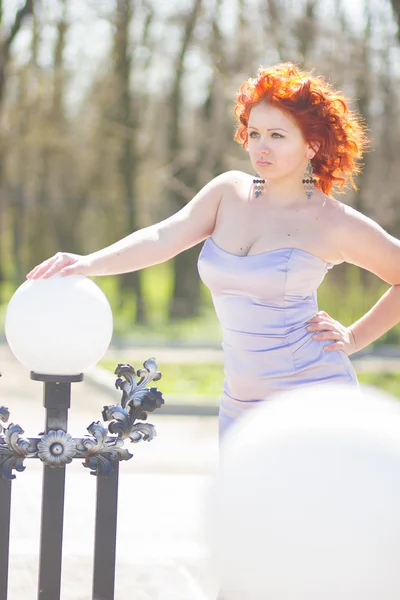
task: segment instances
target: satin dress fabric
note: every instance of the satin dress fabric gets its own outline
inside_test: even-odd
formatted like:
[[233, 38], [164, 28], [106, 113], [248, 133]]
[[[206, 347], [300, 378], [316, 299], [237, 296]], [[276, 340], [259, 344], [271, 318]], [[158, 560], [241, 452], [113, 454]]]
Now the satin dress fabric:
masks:
[[245, 411], [281, 392], [316, 384], [331, 383], [344, 383], [358, 385], [357, 376], [347, 355], [342, 350], [328, 351], [323, 349], [330, 341], [312, 339], [313, 332], [307, 332], [307, 321], [318, 313], [317, 290], [327, 272], [333, 265], [302, 249], [290, 247], [273, 250], [253, 255], [239, 256], [222, 249], [210, 237], [205, 242], [198, 259], [198, 268], [201, 279], [210, 290], [223, 335], [224, 367], [225, 376], [219, 414], [220, 436]]

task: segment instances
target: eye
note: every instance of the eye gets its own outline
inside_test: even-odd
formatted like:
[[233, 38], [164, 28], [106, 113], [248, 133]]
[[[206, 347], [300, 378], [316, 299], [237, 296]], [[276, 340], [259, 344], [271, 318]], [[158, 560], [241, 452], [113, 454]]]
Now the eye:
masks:
[[252, 131], [251, 133], [250, 131], [249, 138], [255, 138], [259, 136], [258, 132], [254, 131]]
[[275, 132], [271, 134], [271, 138], [272, 137], [276, 139], [284, 138], [285, 137], [277, 132]]

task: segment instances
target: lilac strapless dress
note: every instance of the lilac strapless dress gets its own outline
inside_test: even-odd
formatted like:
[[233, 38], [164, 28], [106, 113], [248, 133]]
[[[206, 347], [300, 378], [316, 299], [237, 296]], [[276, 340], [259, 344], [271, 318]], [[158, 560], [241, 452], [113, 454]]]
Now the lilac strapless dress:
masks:
[[318, 312], [316, 292], [331, 264], [304, 250], [293, 248], [282, 248], [253, 255], [237, 256], [221, 248], [209, 237], [204, 244], [199, 257], [198, 266], [201, 279], [210, 290], [223, 333], [224, 367], [225, 376], [219, 414], [220, 434], [246, 410], [269, 398], [276, 393], [314, 384], [338, 382], [358, 385], [357, 378], [348, 356], [342, 351], [327, 352], [322, 348], [330, 342], [312, 339], [313, 332], [308, 332], [306, 322]]

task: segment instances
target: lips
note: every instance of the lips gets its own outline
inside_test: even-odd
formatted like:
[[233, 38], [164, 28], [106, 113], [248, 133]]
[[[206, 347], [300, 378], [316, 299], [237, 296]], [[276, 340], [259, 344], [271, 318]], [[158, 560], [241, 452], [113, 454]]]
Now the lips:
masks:
[[259, 166], [268, 166], [272, 164], [271, 162], [263, 160], [260, 160], [255, 163]]

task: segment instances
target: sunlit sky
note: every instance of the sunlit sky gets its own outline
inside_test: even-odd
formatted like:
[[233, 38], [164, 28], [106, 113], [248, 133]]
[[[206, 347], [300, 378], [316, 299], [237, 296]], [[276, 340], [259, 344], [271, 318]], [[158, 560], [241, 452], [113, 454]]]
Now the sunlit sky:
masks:
[[[72, 106], [79, 101], [96, 71], [103, 66], [109, 54], [112, 27], [108, 18], [115, 4], [113, 0], [68, 0], [67, 7], [68, 20], [71, 24], [68, 34], [65, 58], [66, 67], [74, 74], [73, 84], [69, 88], [68, 102]], [[161, 86], [167, 81], [170, 67], [170, 57], [174, 54], [179, 43], [179, 29], [176, 36], [166, 37], [165, 19], [174, 14], [186, 11], [193, 0], [154, 0], [156, 7], [156, 18], [151, 31], [157, 51], [157, 74], [153, 73], [154, 81], [147, 82], [148, 85]], [[342, 0], [349, 29], [355, 32], [362, 30], [365, 24], [365, 5], [369, 3], [374, 15], [374, 29], [371, 44], [374, 49], [379, 50], [379, 45], [386, 42], [388, 34], [380, 35], [381, 26], [395, 36], [396, 28], [389, 0]], [[40, 19], [48, 24], [43, 27], [39, 61], [42, 68], [51, 67], [53, 48], [56, 32], [52, 25], [60, 15], [62, 3], [57, 0], [41, 0], [39, 11], [44, 18]], [[319, 9], [322, 24], [331, 29], [337, 21], [338, 7], [338, 0], [320, 0]], [[24, 62], [29, 55], [30, 27], [29, 23], [20, 33], [13, 48], [14, 55], [18, 61]], [[220, 23], [221, 28], [228, 32], [234, 28], [237, 0], [225, 0], [222, 4]], [[187, 56], [187, 63], [195, 69], [197, 85], [208, 78], [207, 67], [202, 62], [201, 53], [194, 48]], [[6, 0], [4, 8], [4, 20], [5, 26], [9, 25], [19, 7], [23, 4], [23, 0]], [[304, 2], [297, 0], [285, 0], [284, 4], [294, 15], [302, 12]], [[247, 0], [248, 18], [257, 20], [257, 0]], [[215, 0], [204, 0], [205, 10], [212, 14]], [[261, 49], [258, 64], [267, 64]], [[136, 12], [136, 20], [140, 20], [141, 8]], [[144, 60], [147, 49], [143, 47], [142, 52]], [[209, 34], [205, 25], [204, 38]]]

